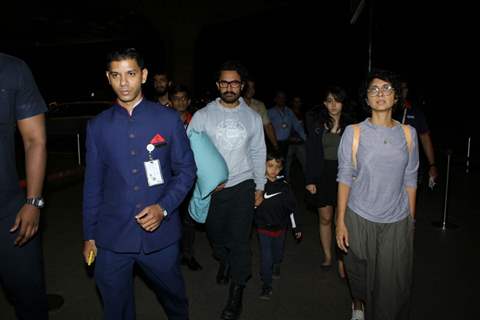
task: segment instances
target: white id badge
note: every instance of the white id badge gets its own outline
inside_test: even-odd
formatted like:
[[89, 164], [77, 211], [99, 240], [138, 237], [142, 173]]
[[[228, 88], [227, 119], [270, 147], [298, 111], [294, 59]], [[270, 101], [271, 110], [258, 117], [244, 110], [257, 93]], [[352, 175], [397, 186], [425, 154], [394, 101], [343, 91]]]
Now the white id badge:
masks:
[[148, 186], [152, 186], [159, 185], [164, 183], [163, 177], [161, 171], [160, 163], [158, 159], [154, 160], [144, 162], [145, 170], [148, 183]]

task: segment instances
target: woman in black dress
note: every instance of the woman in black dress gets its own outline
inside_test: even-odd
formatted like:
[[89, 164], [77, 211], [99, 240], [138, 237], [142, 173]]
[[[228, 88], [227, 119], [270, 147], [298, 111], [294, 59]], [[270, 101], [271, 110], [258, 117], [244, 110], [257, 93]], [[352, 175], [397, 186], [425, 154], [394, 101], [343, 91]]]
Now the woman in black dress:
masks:
[[[338, 163], [337, 158], [337, 151], [344, 128], [352, 122], [347, 101], [347, 96], [344, 88], [333, 86], [326, 90], [323, 101], [323, 106], [315, 108], [307, 114], [307, 127], [308, 135], [306, 145], [307, 154], [306, 173], [306, 186], [308, 198], [310, 198], [312, 204], [317, 208], [319, 216], [319, 226], [320, 240], [325, 258], [321, 265], [323, 270], [329, 270], [332, 265], [332, 223], [337, 200], [337, 184], [336, 180]], [[343, 261], [339, 258], [339, 274], [343, 279], [345, 275]]]

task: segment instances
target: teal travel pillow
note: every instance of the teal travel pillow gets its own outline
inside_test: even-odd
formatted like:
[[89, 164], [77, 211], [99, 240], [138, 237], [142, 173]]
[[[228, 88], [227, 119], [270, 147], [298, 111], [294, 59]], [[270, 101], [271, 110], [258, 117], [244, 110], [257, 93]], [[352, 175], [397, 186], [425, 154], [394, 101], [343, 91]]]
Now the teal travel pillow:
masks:
[[202, 199], [210, 195], [212, 191], [214, 191], [217, 186], [227, 181], [228, 177], [228, 168], [225, 161], [209, 137], [205, 132], [198, 132], [194, 130], [190, 130], [188, 134], [195, 161], [197, 168], [197, 179], [196, 183]]

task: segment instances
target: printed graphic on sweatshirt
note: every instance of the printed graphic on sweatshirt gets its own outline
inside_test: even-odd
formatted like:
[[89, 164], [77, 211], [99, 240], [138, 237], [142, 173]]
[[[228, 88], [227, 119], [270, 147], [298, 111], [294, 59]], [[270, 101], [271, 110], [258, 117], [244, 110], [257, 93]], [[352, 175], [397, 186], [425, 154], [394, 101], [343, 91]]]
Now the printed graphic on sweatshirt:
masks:
[[244, 144], [247, 137], [247, 131], [245, 127], [241, 122], [236, 119], [227, 119], [217, 124], [216, 138], [220, 143], [221, 148], [229, 151], [234, 150], [240, 148]]

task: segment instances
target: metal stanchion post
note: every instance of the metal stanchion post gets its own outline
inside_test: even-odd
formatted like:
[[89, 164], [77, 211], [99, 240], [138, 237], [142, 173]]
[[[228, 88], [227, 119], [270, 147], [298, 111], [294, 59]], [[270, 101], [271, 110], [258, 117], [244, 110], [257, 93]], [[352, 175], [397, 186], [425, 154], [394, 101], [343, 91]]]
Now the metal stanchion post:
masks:
[[447, 158], [447, 162], [446, 183], [444, 200], [443, 215], [442, 220], [440, 221], [433, 222], [432, 225], [438, 228], [441, 228], [442, 231], [446, 231], [448, 229], [454, 229], [458, 228], [458, 226], [447, 221], [448, 219], [447, 213], [448, 211], [448, 198], [449, 188], [450, 168], [452, 151], [448, 149]]
[[80, 140], [80, 134], [78, 133], [76, 134], [77, 142], [77, 153], [78, 161], [78, 165], [81, 166], [81, 157]]
[[468, 137], [467, 149], [466, 166], [466, 171], [467, 175], [469, 173], [470, 157], [470, 151], [471, 141], [471, 137]]

